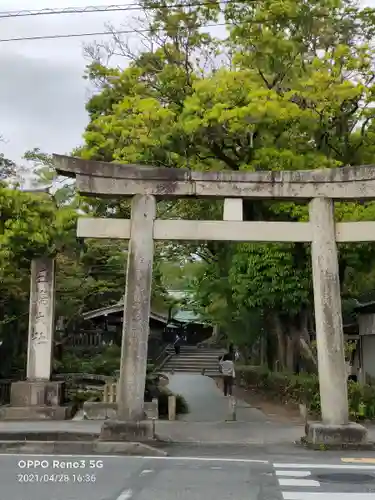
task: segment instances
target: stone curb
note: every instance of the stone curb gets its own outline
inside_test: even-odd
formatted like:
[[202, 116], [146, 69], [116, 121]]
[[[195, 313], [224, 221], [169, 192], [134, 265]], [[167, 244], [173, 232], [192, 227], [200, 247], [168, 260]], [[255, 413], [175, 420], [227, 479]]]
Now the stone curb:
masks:
[[135, 442], [117, 442], [89, 441], [12, 441], [8, 440], [6, 441], [0, 441], [0, 452], [14, 454], [14, 453], [27, 454], [57, 454], [80, 455], [100, 454], [104, 455], [151, 456], [167, 456], [168, 454], [164, 451], [143, 443]]
[[375, 451], [375, 443], [371, 442], [360, 444], [351, 443], [353, 444], [331, 445], [328, 444], [324, 445], [319, 445], [306, 442], [303, 437], [299, 440], [269, 442], [253, 441], [220, 441], [210, 442], [199, 440], [187, 440], [179, 439], [175, 440], [171, 438], [158, 439], [160, 444], [164, 443], [166, 445], [178, 445], [185, 446], [187, 445], [201, 447], [224, 446], [258, 447], [276, 446], [291, 446], [309, 449], [315, 451], [336, 451], [340, 450], [365, 451]]
[[9, 441], [18, 442], [26, 441], [41, 442], [48, 442], [52, 441], [56, 442], [67, 441], [65, 442], [84, 441], [85, 442], [97, 440], [99, 436], [98, 432], [62, 431], [0, 431], [0, 442], [5, 442]]
[[300, 440], [295, 442], [296, 445], [304, 448], [313, 450], [318, 451], [337, 451], [341, 450], [362, 451], [375, 451], [375, 442], [353, 443], [331, 444], [319, 444], [313, 443], [309, 441], [303, 436]]
[[257, 440], [251, 441], [242, 440], [240, 441], [219, 441], [221, 440], [213, 441], [197, 440], [193, 439], [189, 440], [179, 439], [174, 439], [165, 437], [157, 439], [160, 444], [171, 445], [178, 445], [205, 446], [209, 447], [212, 446], [229, 446], [227, 445], [245, 447], [257, 446], [288, 445], [295, 445], [295, 441], [291, 440], [287, 441], [283, 441], [265, 442]]

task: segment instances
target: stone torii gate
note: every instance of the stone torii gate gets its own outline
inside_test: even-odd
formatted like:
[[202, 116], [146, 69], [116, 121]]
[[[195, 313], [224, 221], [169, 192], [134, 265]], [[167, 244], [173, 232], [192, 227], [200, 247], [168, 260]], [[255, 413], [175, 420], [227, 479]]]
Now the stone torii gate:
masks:
[[[366, 428], [350, 423], [348, 412], [347, 377], [345, 363], [337, 246], [336, 242], [364, 242], [375, 241], [375, 222], [356, 222], [334, 223], [334, 200], [375, 200], [375, 166], [351, 167], [310, 171], [216, 172], [197, 172], [184, 169], [162, 168], [89, 161], [67, 156], [53, 155], [58, 174], [76, 178], [78, 191], [86, 196], [132, 198], [131, 219], [79, 218], [76, 236], [83, 238], [130, 239], [124, 311], [121, 368], [119, 385], [118, 422], [135, 423], [143, 419], [143, 402], [146, 372], [154, 240], [212, 240], [246, 242], [306, 242], [311, 244], [316, 329], [322, 422], [307, 425], [307, 438], [314, 443], [364, 443], [367, 439]], [[156, 200], [182, 198], [224, 198], [224, 221], [156, 220]], [[254, 222], [242, 221], [242, 199], [304, 200], [309, 203], [309, 222]]]

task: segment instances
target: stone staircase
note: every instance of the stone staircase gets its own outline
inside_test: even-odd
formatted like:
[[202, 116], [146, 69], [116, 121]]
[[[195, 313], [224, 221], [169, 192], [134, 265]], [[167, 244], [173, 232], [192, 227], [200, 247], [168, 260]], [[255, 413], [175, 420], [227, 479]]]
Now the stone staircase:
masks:
[[172, 346], [166, 351], [172, 355], [163, 367], [161, 371], [168, 372], [200, 374], [205, 370], [205, 375], [214, 376], [220, 374], [218, 369], [219, 365], [218, 358], [226, 351], [222, 349], [208, 348], [199, 348], [195, 346], [181, 346], [181, 352], [177, 357]]

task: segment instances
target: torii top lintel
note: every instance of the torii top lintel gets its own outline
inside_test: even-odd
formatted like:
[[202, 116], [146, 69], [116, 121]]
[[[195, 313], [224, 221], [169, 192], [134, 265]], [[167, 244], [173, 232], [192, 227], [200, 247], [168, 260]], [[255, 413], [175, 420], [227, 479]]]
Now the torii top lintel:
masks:
[[375, 165], [346, 167], [333, 169], [286, 171], [260, 171], [256, 172], [240, 171], [193, 171], [185, 169], [111, 163], [83, 159], [55, 154], [53, 155], [57, 173], [61, 175], [76, 178], [78, 191], [84, 195], [100, 197], [128, 197], [138, 194], [154, 195], [158, 198], [194, 197], [203, 198], [248, 198], [262, 199], [271, 198], [308, 200], [317, 197], [325, 197], [335, 199], [375, 199]]

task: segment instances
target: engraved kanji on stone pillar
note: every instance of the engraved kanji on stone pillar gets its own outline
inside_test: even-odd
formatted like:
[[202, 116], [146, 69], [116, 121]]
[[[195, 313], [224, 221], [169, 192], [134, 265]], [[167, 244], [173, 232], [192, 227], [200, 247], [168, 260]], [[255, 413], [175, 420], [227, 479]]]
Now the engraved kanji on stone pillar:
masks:
[[27, 362], [27, 379], [32, 381], [35, 380], [50, 380], [51, 373], [53, 342], [54, 318], [55, 282], [55, 264], [54, 259], [47, 257], [34, 259], [31, 264], [30, 304], [29, 317], [28, 353]]

